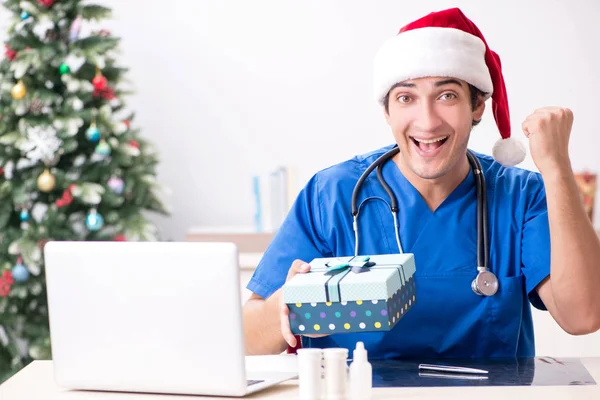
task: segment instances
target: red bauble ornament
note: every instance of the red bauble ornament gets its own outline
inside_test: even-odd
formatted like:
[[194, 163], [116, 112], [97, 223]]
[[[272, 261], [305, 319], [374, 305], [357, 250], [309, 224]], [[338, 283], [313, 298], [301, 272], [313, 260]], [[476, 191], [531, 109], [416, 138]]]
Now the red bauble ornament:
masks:
[[9, 271], [5, 270], [1, 276], [0, 277], [0, 297], [5, 297], [9, 294], [11, 287], [14, 282], [14, 278], [12, 277], [12, 273]]
[[37, 0], [39, 4], [43, 6], [48, 7], [52, 6], [55, 0]]
[[110, 100], [116, 98], [113, 88], [107, 86], [106, 88], [102, 89], [97, 89], [99, 88], [94, 89], [93, 96], [96, 97], [102, 97], [103, 99]]
[[107, 87], [102, 93], [102, 97], [107, 100], [111, 100], [115, 98], [114, 89], [110, 87]]
[[5, 46], [5, 54], [7, 58], [9, 61], [13, 61], [16, 57], [17, 56], [17, 52], [6, 45]]
[[126, 128], [130, 128], [130, 121], [128, 120], [124, 120], [123, 123], [128, 127]]
[[140, 147], [139, 143], [135, 140], [131, 140], [129, 144], [133, 147], [137, 148], [138, 150]]
[[107, 85], [107, 79], [102, 75], [98, 73], [93, 79], [92, 82], [93, 86], [98, 90], [105, 90]]
[[73, 200], [73, 196], [72, 196], [70, 187], [64, 191], [62, 196], [61, 198], [56, 200], [55, 203], [57, 207], [61, 208], [67, 206], [71, 204]]
[[125, 235], [121, 234], [120, 234], [114, 237], [115, 242], [116, 241], [126, 241], [126, 239]]

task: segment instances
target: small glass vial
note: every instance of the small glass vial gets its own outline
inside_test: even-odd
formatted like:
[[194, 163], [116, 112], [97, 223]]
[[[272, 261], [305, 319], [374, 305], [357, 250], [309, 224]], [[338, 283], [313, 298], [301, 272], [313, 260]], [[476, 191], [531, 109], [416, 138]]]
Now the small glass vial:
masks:
[[318, 400], [322, 399], [322, 360], [323, 356], [322, 349], [314, 348], [301, 348], [297, 350], [298, 364], [299, 396], [300, 400]]
[[329, 348], [323, 350], [325, 369], [325, 400], [348, 400], [348, 368], [347, 364], [348, 356], [348, 349], [342, 348]]

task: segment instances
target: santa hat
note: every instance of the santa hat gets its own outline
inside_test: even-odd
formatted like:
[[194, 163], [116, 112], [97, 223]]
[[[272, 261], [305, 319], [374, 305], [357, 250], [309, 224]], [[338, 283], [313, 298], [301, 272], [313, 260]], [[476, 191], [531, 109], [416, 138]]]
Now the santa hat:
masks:
[[493, 147], [493, 158], [503, 165], [510, 166], [518, 164], [524, 160], [526, 151], [523, 143], [511, 137], [510, 115], [505, 85], [501, 69], [500, 57], [489, 48], [478, 27], [464, 15], [460, 9], [454, 8], [431, 13], [401, 28], [398, 34], [384, 43], [376, 55], [374, 63], [374, 94], [377, 101], [382, 104], [391, 87], [397, 83], [407, 80], [433, 76], [453, 77], [467, 82], [485, 93], [485, 99], [492, 98], [492, 109], [501, 138]]

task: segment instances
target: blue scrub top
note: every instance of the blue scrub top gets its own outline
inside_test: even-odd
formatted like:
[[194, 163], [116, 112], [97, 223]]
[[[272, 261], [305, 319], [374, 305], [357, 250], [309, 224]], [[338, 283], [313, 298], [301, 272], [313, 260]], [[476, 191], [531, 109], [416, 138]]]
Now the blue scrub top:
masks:
[[[404, 252], [414, 254], [416, 265], [415, 277], [417, 300], [412, 308], [390, 332], [371, 332], [335, 334], [321, 338], [302, 338], [303, 347], [343, 347], [353, 350], [357, 341], [363, 341], [371, 358], [420, 357], [531, 357], [535, 355], [534, 335], [530, 303], [541, 310], [546, 309], [534, 288], [550, 274], [550, 238], [545, 191], [541, 174], [521, 169], [504, 167], [488, 156], [475, 153], [481, 162], [486, 177], [490, 244], [490, 268], [499, 278], [499, 290], [494, 296], [484, 297], [474, 294], [470, 284], [477, 274], [476, 189], [472, 169], [467, 177], [433, 213], [420, 194], [402, 174], [393, 161], [387, 162], [383, 168], [383, 176], [398, 199], [400, 239]], [[295, 258], [310, 262], [313, 258], [354, 255], [354, 232], [352, 227], [351, 202], [352, 191], [358, 179], [371, 163], [394, 146], [389, 146], [361, 155], [316, 173], [301, 191], [290, 212], [267, 249], [247, 287], [262, 298], [267, 298], [284, 284], [288, 271]], [[392, 214], [386, 204], [379, 200], [370, 200], [361, 208], [359, 216], [359, 255], [398, 253]], [[389, 201], [374, 172], [365, 182], [357, 203], [368, 197], [377, 196]]]

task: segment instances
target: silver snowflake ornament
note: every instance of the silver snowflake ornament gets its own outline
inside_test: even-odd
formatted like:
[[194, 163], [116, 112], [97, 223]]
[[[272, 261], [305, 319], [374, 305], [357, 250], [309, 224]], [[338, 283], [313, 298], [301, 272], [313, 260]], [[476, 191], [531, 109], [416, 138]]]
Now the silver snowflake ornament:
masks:
[[20, 145], [20, 149], [30, 161], [37, 163], [41, 161], [47, 164], [56, 158], [56, 154], [62, 145], [62, 141], [56, 136], [56, 130], [50, 126], [36, 126], [27, 128], [27, 138]]

